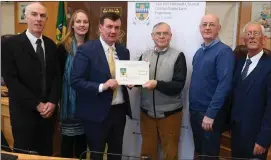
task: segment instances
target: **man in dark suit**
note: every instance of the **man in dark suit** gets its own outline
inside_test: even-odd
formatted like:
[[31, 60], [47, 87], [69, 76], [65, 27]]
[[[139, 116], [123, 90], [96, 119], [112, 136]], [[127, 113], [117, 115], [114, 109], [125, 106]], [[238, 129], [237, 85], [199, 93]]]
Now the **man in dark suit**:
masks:
[[3, 50], [2, 54], [3, 72], [3, 76], [9, 92], [9, 104], [11, 123], [14, 140], [14, 151], [20, 152], [37, 153], [43, 155], [52, 156], [53, 140], [53, 123], [55, 119], [55, 109], [59, 99], [60, 91], [60, 76], [59, 67], [56, 58], [56, 45], [52, 40], [42, 34], [47, 18], [47, 11], [45, 7], [38, 2], [29, 4], [26, 8], [25, 15], [26, 22], [27, 20], [28, 29], [23, 33], [10, 38], [2, 44]]
[[232, 156], [239, 158], [258, 158], [263, 160], [266, 159], [268, 148], [271, 143], [271, 57], [266, 54], [263, 50], [263, 46], [267, 36], [264, 36], [264, 29], [261, 24], [253, 23], [248, 23], [244, 29], [244, 41], [247, 48], [248, 52], [246, 57], [241, 57], [236, 61], [236, 65], [233, 83], [233, 90], [231, 119], [232, 129]]
[[[119, 86], [117, 81], [115, 79], [115, 60], [129, 60], [130, 58], [129, 50], [117, 43], [118, 38], [121, 26], [121, 19], [119, 15], [112, 12], [104, 14], [100, 19], [99, 26], [100, 38], [96, 40], [92, 40], [85, 43], [85, 44], [78, 48], [76, 55], [74, 59], [73, 68], [71, 72], [71, 85], [78, 93], [78, 105], [76, 111], [76, 115], [83, 120], [85, 132], [88, 140], [88, 144], [91, 151], [95, 151], [104, 152], [106, 143], [108, 144], [108, 148], [107, 152], [109, 153], [122, 154], [122, 146], [124, 129], [126, 122], [126, 115], [131, 116], [131, 110], [127, 88], [124, 86]], [[108, 156], [108, 160], [120, 160], [122, 156]], [[102, 159], [102, 154], [99, 155], [91, 154], [94, 160], [98, 160]]]

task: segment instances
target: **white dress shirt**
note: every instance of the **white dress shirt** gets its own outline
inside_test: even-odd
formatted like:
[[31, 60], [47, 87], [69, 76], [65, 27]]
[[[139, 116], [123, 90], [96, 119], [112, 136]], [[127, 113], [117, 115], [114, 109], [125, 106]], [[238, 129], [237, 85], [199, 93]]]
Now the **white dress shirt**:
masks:
[[[112, 105], [115, 105], [124, 103], [123, 95], [121, 87], [118, 87], [116, 96], [114, 100], [112, 101]], [[100, 36], [100, 40], [105, 53], [105, 57], [106, 56], [108, 62], [109, 51], [109, 48], [110, 46], [104, 42], [104, 41]], [[103, 92], [103, 83], [99, 85], [99, 91], [100, 93]], [[114, 59], [115, 61], [118, 60], [117, 52], [115, 50], [114, 55]], [[112, 48], [116, 49], [115, 46], [115, 44], [114, 44], [110, 47], [114, 47]]]
[[[254, 70], [263, 54], [263, 50], [259, 52], [259, 53], [252, 57], [250, 59], [252, 63], [249, 65], [249, 70], [248, 68], [247, 76]], [[242, 73], [246, 64], [247, 63], [245, 63], [241, 72]], [[249, 59], [248, 54], [246, 60]]]
[[41, 43], [42, 42], [41, 44], [44, 52], [44, 60], [45, 58], [45, 49], [44, 42], [42, 38], [42, 34], [39, 38], [37, 38], [32, 34], [28, 31], [28, 30], [27, 28], [26, 35], [34, 49], [35, 53], [36, 52], [37, 44], [36, 43], [37, 39], [41, 39]]

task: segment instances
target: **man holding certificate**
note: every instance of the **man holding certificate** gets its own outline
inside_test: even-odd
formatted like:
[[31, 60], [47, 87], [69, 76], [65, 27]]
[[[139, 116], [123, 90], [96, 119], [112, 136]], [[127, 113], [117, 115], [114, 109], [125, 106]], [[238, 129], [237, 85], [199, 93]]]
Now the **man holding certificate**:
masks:
[[160, 22], [153, 27], [152, 38], [155, 44], [154, 48], [143, 53], [140, 59], [149, 63], [149, 76], [150, 80], [143, 85], [141, 92], [141, 100], [140, 105], [141, 109], [140, 120], [141, 124], [142, 142], [141, 155], [149, 156], [154, 160], [158, 159], [158, 143], [160, 138], [163, 154], [163, 160], [173, 160], [178, 158], [178, 146], [180, 133], [182, 114], [181, 93], [185, 85], [187, 69], [185, 57], [183, 53], [174, 49], [169, 45], [171, 40], [172, 35], [170, 26], [164, 22]]
[[[100, 38], [96, 40], [92, 40], [87, 42], [78, 48], [73, 63], [73, 68], [71, 72], [71, 86], [77, 91], [78, 95], [76, 112], [75, 113], [77, 117], [83, 119], [84, 130], [88, 140], [89, 149], [92, 151], [104, 152], [106, 143], [108, 144], [108, 153], [122, 154], [122, 148], [124, 129], [126, 122], [126, 115], [131, 116], [131, 111], [128, 92], [125, 86], [120, 86], [115, 78], [115, 62], [118, 60], [129, 60], [130, 58], [129, 50], [117, 43], [120, 32], [121, 24], [121, 19], [119, 15], [112, 12], [107, 12], [100, 19], [99, 29], [100, 33]], [[99, 154], [91, 153], [91, 159], [98, 160], [103, 159], [103, 154]], [[108, 155], [107, 160], [120, 160], [122, 156], [112, 156]]]

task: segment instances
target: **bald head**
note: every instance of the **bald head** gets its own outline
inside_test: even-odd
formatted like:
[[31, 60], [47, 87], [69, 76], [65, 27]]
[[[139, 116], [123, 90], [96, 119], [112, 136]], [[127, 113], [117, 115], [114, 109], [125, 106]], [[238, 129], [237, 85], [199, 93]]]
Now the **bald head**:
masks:
[[219, 23], [219, 19], [216, 15], [212, 14], [208, 14], [204, 16], [203, 16], [201, 20], [200, 29], [201, 34], [204, 40], [205, 44], [207, 44], [207, 45], [213, 41], [218, 38], [218, 35], [220, 31], [221, 27], [221, 25]]
[[221, 25], [219, 23], [219, 19], [216, 15], [212, 14], [206, 14], [206, 15], [202, 17], [201, 22], [202, 23], [205, 21], [211, 21], [219, 25]]

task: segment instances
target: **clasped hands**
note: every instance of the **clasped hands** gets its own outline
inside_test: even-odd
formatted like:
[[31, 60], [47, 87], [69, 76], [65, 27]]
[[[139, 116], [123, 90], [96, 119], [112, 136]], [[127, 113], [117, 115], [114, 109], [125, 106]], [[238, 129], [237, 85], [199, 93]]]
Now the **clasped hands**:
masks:
[[43, 118], [47, 118], [51, 117], [51, 116], [53, 113], [55, 109], [55, 104], [54, 104], [50, 102], [45, 103], [41, 102], [40, 103], [37, 107], [37, 110]]

